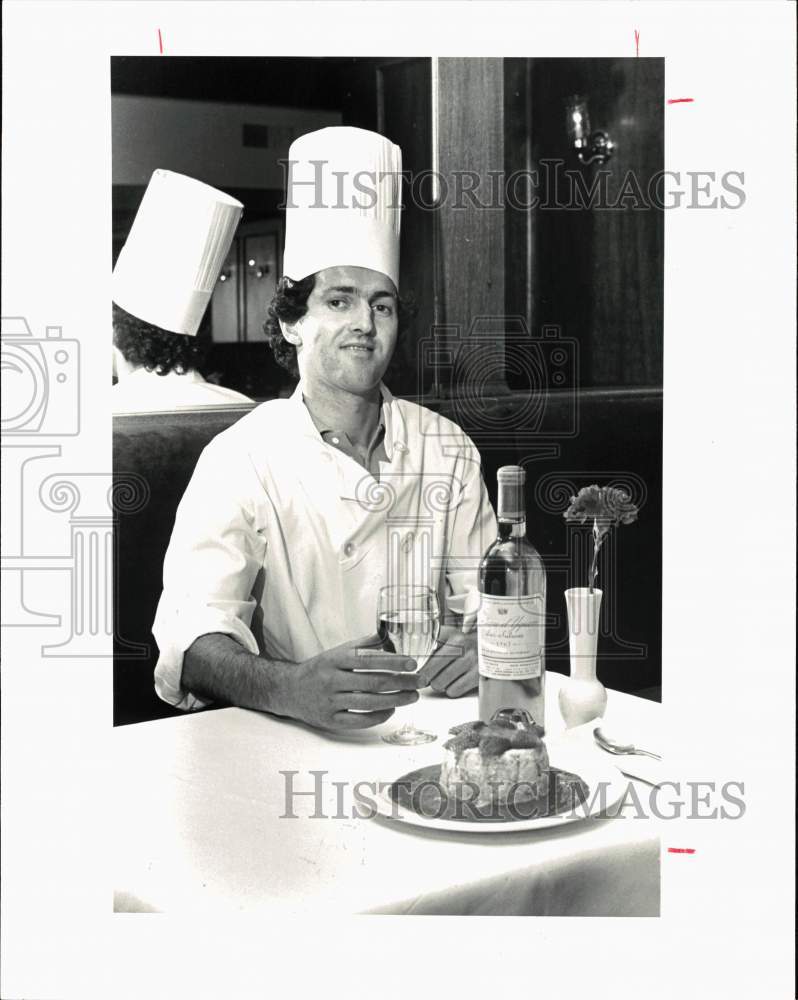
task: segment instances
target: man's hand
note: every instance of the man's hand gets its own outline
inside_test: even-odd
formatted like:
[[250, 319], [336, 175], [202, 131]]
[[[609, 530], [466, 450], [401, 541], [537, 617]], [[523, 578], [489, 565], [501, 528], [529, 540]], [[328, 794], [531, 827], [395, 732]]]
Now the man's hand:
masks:
[[412, 704], [419, 699], [418, 690], [421, 685], [416, 661], [411, 658], [381, 651], [379, 637], [375, 634], [327, 650], [287, 670], [284, 676], [285, 685], [280, 713], [321, 728], [345, 730], [368, 728], [379, 724], [390, 718], [396, 708]]
[[465, 633], [457, 626], [443, 626], [440, 632], [438, 649], [429, 659], [420, 673], [419, 689], [429, 685], [435, 690], [453, 698], [468, 694], [478, 687], [477, 633], [475, 629]]

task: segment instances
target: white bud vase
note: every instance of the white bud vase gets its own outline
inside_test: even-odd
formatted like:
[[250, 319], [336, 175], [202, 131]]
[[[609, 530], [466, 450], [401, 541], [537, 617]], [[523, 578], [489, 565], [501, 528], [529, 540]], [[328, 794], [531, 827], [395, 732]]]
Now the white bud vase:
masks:
[[602, 591], [595, 588], [592, 594], [588, 588], [573, 588], [565, 591], [569, 633], [570, 667], [570, 677], [565, 680], [559, 693], [559, 706], [567, 728], [571, 728], [601, 717], [605, 710], [607, 702], [607, 691], [596, 675], [596, 656]]

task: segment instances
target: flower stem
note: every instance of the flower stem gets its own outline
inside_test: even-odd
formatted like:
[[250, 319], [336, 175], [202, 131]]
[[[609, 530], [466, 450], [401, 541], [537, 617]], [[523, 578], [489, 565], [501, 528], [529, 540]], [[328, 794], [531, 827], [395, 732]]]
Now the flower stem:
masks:
[[603, 539], [603, 535], [599, 530], [597, 522], [594, 518], [593, 533], [593, 555], [589, 573], [589, 592], [592, 596], [594, 592], [594, 587], [597, 574], [597, 563], [598, 553]]

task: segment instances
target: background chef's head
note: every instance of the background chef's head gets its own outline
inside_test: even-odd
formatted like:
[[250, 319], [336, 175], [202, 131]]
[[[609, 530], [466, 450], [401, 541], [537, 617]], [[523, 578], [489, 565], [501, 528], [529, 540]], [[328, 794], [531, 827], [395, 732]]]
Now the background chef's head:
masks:
[[128, 236], [115, 265], [112, 281], [114, 346], [130, 369], [142, 367], [165, 374], [172, 370], [182, 373], [198, 366], [208, 347], [197, 335], [243, 210], [243, 204], [221, 191], [185, 175], [159, 169], [153, 173]]
[[398, 332], [412, 312], [398, 297], [401, 202], [401, 149], [379, 134], [352, 127], [329, 127], [300, 137], [290, 146], [286, 201], [286, 236], [282, 276], [263, 328], [276, 360], [295, 376], [308, 380], [321, 374], [351, 390], [369, 389], [378, 383], [391, 359]]

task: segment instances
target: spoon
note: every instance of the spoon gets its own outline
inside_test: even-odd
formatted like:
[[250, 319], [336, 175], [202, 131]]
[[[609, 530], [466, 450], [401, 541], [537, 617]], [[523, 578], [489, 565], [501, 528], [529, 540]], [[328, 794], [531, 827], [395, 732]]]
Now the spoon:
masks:
[[600, 728], [594, 728], [593, 733], [596, 742], [601, 748], [610, 753], [618, 755], [644, 755], [658, 760], [662, 760], [661, 756], [649, 751], [637, 748], [633, 745], [624, 745], [611, 742], [605, 737]]

